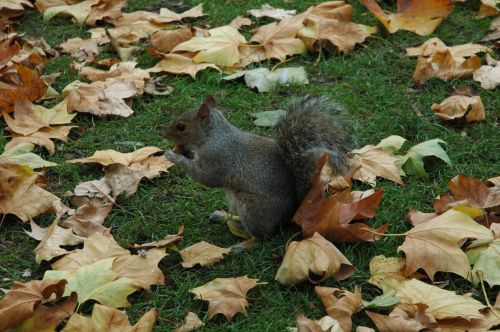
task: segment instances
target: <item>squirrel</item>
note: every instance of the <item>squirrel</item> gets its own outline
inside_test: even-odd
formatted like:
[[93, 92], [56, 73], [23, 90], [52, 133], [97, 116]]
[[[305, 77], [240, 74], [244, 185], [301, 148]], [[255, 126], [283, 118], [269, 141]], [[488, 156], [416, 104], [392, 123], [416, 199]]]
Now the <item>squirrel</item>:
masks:
[[299, 205], [310, 188], [317, 164], [321, 156], [326, 153], [333, 173], [337, 175], [346, 173], [348, 169], [348, 155], [353, 139], [344, 124], [336, 117], [342, 110], [337, 104], [325, 97], [306, 96], [292, 101], [276, 125], [274, 138], [258, 135], [244, 131], [230, 124], [216, 105], [215, 98], [209, 94], [199, 109], [184, 112], [171, 125], [164, 136], [175, 143], [175, 148], [166, 152], [166, 158], [185, 169], [189, 175], [199, 182], [209, 187], [221, 187], [225, 190], [230, 213], [238, 215], [244, 230], [258, 241], [263, 241], [274, 235], [282, 224], [290, 221]]

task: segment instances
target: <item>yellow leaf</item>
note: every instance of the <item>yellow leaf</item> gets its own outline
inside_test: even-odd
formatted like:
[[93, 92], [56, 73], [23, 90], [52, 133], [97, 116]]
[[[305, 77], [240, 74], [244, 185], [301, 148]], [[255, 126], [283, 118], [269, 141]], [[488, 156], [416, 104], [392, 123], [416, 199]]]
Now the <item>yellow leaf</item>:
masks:
[[207, 266], [211, 265], [220, 261], [224, 258], [224, 254], [228, 254], [231, 250], [230, 248], [222, 248], [211, 244], [204, 241], [202, 241], [180, 251], [180, 254], [183, 261], [181, 265], [185, 268], [190, 268], [198, 264], [202, 266]]
[[196, 79], [196, 75], [198, 72], [207, 68], [213, 68], [219, 71], [221, 70], [215, 65], [208, 63], [198, 63], [194, 62], [192, 58], [179, 54], [172, 53], [170, 54], [165, 54], [162, 59], [153, 67], [148, 69], [149, 72], [166, 72], [174, 74], [186, 74], [190, 75], [194, 79]]
[[351, 168], [351, 173], [353, 178], [364, 182], [368, 182], [370, 185], [375, 186], [377, 177], [383, 177], [399, 184], [403, 184], [400, 174], [400, 170], [397, 164], [398, 158], [392, 155], [391, 149], [371, 145], [367, 145], [362, 148], [351, 151], [352, 155], [350, 160]]
[[44, 20], [47, 21], [57, 15], [61, 15], [70, 16], [74, 17], [78, 23], [83, 25], [86, 19], [90, 12], [92, 6], [96, 4], [99, 0], [86, 0], [79, 3], [72, 5], [66, 5], [51, 7], [45, 10], [43, 17]]
[[451, 120], [464, 117], [464, 115], [467, 122], [480, 121], [485, 119], [485, 111], [480, 96], [473, 96], [456, 95], [449, 97], [439, 104], [434, 104], [430, 107], [441, 120]]
[[196, 330], [204, 325], [204, 324], [196, 314], [192, 312], [188, 312], [188, 313], [184, 319], [184, 321], [182, 325], [177, 327], [174, 331], [175, 332], [190, 332]]

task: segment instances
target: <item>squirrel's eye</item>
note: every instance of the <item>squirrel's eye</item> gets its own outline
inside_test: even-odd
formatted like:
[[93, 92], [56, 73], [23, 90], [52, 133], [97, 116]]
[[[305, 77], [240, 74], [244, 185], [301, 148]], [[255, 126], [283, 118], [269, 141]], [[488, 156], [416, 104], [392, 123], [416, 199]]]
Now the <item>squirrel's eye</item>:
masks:
[[183, 131], [184, 131], [186, 127], [185, 124], [181, 123], [177, 123], [179, 124], [176, 124], [176, 128], [177, 130], [182, 132]]

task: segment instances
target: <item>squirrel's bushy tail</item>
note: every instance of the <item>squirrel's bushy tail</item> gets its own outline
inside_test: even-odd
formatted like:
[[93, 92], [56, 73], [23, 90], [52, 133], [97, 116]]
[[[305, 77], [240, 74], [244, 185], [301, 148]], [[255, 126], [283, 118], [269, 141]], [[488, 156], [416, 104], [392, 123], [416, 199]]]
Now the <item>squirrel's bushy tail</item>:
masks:
[[327, 97], [306, 96], [292, 101], [288, 106], [284, 115], [279, 121], [276, 127], [277, 134], [276, 139], [283, 152], [285, 160], [293, 172], [296, 180], [297, 198], [302, 201], [310, 187], [317, 163], [322, 154], [328, 154], [329, 162], [335, 174], [342, 174], [348, 171], [348, 152], [351, 148], [352, 138], [345, 124], [335, 117], [343, 111], [338, 105]]

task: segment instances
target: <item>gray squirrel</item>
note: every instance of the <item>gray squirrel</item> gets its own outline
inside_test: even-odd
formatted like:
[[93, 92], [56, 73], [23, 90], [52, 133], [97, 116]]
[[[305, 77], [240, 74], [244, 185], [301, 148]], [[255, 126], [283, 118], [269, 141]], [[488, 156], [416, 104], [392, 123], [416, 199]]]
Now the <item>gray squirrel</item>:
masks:
[[334, 174], [345, 174], [348, 169], [348, 152], [351, 146], [351, 136], [344, 124], [335, 117], [342, 110], [333, 102], [325, 97], [306, 96], [292, 101], [276, 125], [274, 138], [257, 135], [240, 129], [230, 124], [216, 105], [214, 97], [209, 95], [199, 109], [184, 112], [171, 124], [165, 136], [176, 144], [175, 148], [166, 152], [166, 156], [170, 161], [183, 167], [192, 178], [209, 187], [222, 187], [225, 191], [230, 212], [239, 216], [240, 221], [245, 231], [259, 241], [263, 241], [274, 235], [283, 223], [289, 222], [308, 191], [320, 157], [326, 153]]

